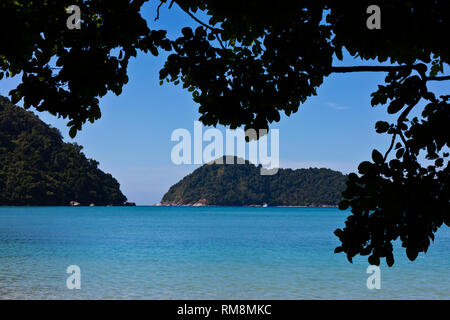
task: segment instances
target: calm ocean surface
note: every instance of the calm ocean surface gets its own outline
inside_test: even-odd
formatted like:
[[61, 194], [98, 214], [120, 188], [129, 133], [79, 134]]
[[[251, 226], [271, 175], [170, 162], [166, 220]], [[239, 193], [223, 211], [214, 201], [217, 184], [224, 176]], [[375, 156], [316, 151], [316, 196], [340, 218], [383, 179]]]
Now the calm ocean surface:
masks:
[[[417, 299], [450, 299], [450, 228], [442, 227], [426, 255], [421, 254], [414, 263], [408, 262], [402, 249], [398, 248], [395, 266], [389, 269], [383, 260], [381, 267], [381, 290], [368, 290], [366, 286], [368, 262], [365, 257], [358, 257], [351, 265], [343, 254], [334, 254], [333, 250], [339, 244], [332, 231], [343, 226], [347, 213], [331, 208], [237, 208], [131, 207], [50, 207], [32, 207], [22, 208], [0, 207], [0, 299]], [[81, 269], [81, 290], [68, 290], [66, 284], [68, 265], [78, 265]]]

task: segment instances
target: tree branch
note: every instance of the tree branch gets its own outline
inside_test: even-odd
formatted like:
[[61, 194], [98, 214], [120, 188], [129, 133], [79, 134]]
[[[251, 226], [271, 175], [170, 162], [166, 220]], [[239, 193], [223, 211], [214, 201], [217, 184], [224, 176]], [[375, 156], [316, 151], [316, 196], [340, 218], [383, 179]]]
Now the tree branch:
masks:
[[404, 145], [406, 150], [408, 153], [409, 155], [410, 151], [409, 153], [409, 148], [407, 144], [407, 142], [401, 130], [398, 131], [400, 132], [398, 132], [401, 139]]
[[215, 28], [203, 22], [194, 16], [189, 10], [184, 8], [179, 4], [177, 3], [180, 8], [185, 12], [193, 19], [198, 23], [208, 29], [212, 31], [222, 48], [223, 49], [225, 50], [225, 47], [220, 37], [220, 33], [225, 30]]
[[165, 1], [161, 1], [158, 6], [157, 9], [157, 14], [154, 20], [155, 21], [159, 20], [160, 10], [161, 6], [165, 3]]
[[[159, 20], [160, 13], [160, 9], [163, 4], [167, 2], [165, 1], [161, 1], [158, 6], [157, 9], [157, 15], [154, 20], [155, 21]], [[171, 8], [175, 0], [172, 0], [169, 5], [168, 9], [172, 9]]]
[[404, 121], [413, 108], [418, 104], [422, 97], [423, 96], [418, 96], [420, 97], [416, 98], [414, 102], [412, 103], [405, 109], [403, 111], [400, 115], [397, 121], [398, 125], [399, 124]]
[[216, 28], [215, 28], [203, 22], [194, 16], [189, 10], [184, 8], [179, 4], [177, 3], [180, 8], [185, 12], [193, 19], [198, 23], [214, 32], [215, 33], [219, 33], [225, 30], [220, 29]]
[[426, 80], [429, 81], [443, 81], [450, 80], [450, 76], [443, 76], [441, 77], [426, 77]]
[[397, 133], [396, 131], [393, 135], [389, 149], [387, 151], [384, 156], [384, 162], [386, 161], [389, 154], [393, 148], [396, 138], [397, 134]]
[[432, 77], [427, 77], [422, 74], [422, 70], [417, 67], [417, 65], [403, 65], [399, 66], [341, 66], [334, 66], [330, 69], [332, 73], [339, 73], [362, 72], [384, 72], [401, 71], [407, 69], [414, 69], [420, 72], [424, 81], [443, 81], [450, 80], [450, 76]]
[[348, 66], [336, 67], [332, 67], [331, 70], [334, 73], [339, 73], [360, 72], [382, 72], [401, 71], [407, 69], [413, 69], [414, 67], [415, 66], [407, 65], [403, 65], [401, 66]]

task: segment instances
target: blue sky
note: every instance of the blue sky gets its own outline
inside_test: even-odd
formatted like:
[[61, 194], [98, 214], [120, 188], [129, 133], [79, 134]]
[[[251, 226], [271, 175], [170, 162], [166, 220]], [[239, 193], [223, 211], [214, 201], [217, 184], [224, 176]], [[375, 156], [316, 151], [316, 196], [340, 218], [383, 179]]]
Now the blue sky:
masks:
[[[142, 205], [158, 203], [169, 187], [198, 166], [192, 165], [174, 165], [170, 158], [171, 150], [176, 143], [170, 140], [171, 134], [176, 128], [185, 128], [192, 132], [194, 121], [199, 118], [198, 107], [192, 100], [191, 94], [181, 87], [170, 84], [159, 85], [158, 73], [165, 60], [166, 54], [156, 57], [142, 53], [129, 64], [129, 81], [120, 96], [109, 94], [101, 99], [102, 118], [93, 124], [87, 123], [74, 140], [69, 137], [65, 120], [56, 118], [46, 113], [38, 113], [39, 117], [44, 121], [59, 129], [67, 142], [76, 142], [82, 145], [87, 156], [99, 161], [101, 169], [112, 174], [120, 182], [122, 190], [129, 200]], [[273, 124], [271, 128], [279, 129], [280, 137], [280, 159], [281, 167], [299, 168], [308, 167], [326, 167], [346, 172], [355, 171], [359, 163], [370, 158], [372, 149], [387, 150], [389, 138], [375, 133], [374, 126], [377, 121], [389, 119], [385, 107], [371, 108], [370, 103], [370, 93], [376, 90], [378, 84], [383, 84], [385, 73], [332, 74], [318, 90], [318, 95], [309, 99], [294, 115], [282, 117], [280, 122]], [[188, 25], [195, 27], [197, 23], [175, 6], [169, 11], [164, 6], [161, 10], [160, 19], [155, 23], [156, 9], [155, 4], [147, 4], [143, 11], [151, 28], [169, 30], [169, 36], [176, 36], [181, 33], [181, 27]], [[18, 79], [0, 80], [0, 94], [5, 95], [17, 85]], [[346, 57], [343, 62], [336, 62], [336, 65], [356, 65], [367, 64]]]

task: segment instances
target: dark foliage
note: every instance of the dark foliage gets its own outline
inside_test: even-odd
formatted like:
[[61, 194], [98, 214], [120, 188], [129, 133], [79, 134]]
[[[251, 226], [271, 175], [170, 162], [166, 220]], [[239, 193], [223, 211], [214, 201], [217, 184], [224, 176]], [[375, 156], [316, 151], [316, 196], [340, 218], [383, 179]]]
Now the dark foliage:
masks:
[[341, 193], [348, 178], [339, 172], [328, 169], [319, 169], [315, 168], [294, 170], [290, 169], [280, 169], [276, 175], [260, 175], [260, 168], [248, 162], [244, 164], [207, 164], [199, 168], [171, 187], [162, 200], [162, 204], [177, 204], [181, 205], [192, 204], [199, 202], [210, 205], [238, 206], [251, 205], [290, 206], [304, 206], [337, 205], [341, 198]]
[[[373, 95], [372, 105], [388, 105], [387, 112], [400, 115], [394, 123], [378, 122], [376, 132], [392, 135], [392, 143], [384, 154], [374, 150], [373, 162], [363, 162], [349, 181], [342, 208], [350, 207], [352, 211], [344, 229], [335, 231], [343, 245], [335, 250], [345, 252], [350, 261], [357, 254], [369, 255], [369, 261], [376, 264], [385, 256], [389, 265], [393, 265], [392, 240], [400, 239], [410, 259], [427, 250], [436, 230], [449, 221], [450, 207], [448, 146], [449, 142], [449, 96], [436, 97], [427, 87], [430, 81], [450, 81], [450, 76], [443, 74], [450, 61], [450, 1], [446, 0], [310, 0], [294, 1], [238, 0], [160, 0], [158, 8], [178, 6], [200, 26], [194, 30], [186, 26], [178, 39], [167, 39], [165, 31], [150, 29], [139, 13], [146, 0], [51, 0], [47, 1], [3, 0], [0, 4], [0, 77], [23, 73], [22, 83], [10, 93], [15, 103], [23, 98], [24, 106], [69, 118], [70, 134], [75, 135], [85, 121], [100, 118], [99, 99], [109, 91], [119, 94], [127, 80], [127, 62], [140, 50], [157, 55], [159, 50], [172, 51], [160, 73], [161, 82], [182, 83], [199, 105], [200, 119], [206, 125], [222, 124], [230, 127], [265, 128], [274, 121], [279, 121], [281, 112], [291, 116], [310, 97], [331, 73], [387, 72], [386, 82]], [[74, 3], [82, 8], [82, 29], [74, 31], [66, 29], [64, 8]], [[366, 27], [367, 7], [378, 4], [382, 13], [381, 30], [370, 30]], [[342, 60], [344, 50], [363, 63], [371, 59], [371, 65], [351, 66], [334, 66], [333, 57]], [[420, 117], [409, 119], [411, 111], [421, 105], [420, 101], [427, 104]], [[424, 154], [431, 164], [418, 160], [420, 154]], [[207, 19], [198, 19], [198, 12], [206, 13]]]
[[121, 193], [119, 184], [112, 176], [101, 171], [98, 167], [98, 162], [86, 158], [81, 151], [82, 147], [76, 144], [64, 143], [58, 130], [50, 127], [39, 119], [33, 114], [11, 104], [9, 100], [0, 96], [0, 205], [68, 205], [71, 200], [86, 205], [93, 203], [97, 205], [121, 205], [126, 201], [126, 197]]

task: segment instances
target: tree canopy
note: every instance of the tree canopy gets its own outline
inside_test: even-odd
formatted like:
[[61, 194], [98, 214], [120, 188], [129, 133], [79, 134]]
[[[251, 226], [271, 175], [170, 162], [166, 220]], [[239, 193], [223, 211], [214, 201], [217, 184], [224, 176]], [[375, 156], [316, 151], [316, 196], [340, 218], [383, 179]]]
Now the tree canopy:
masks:
[[33, 114], [11, 104], [9, 100], [0, 96], [0, 205], [68, 205], [72, 200], [84, 205], [123, 205], [127, 198], [121, 193], [119, 183], [109, 174], [105, 173], [98, 168], [98, 162], [87, 158], [81, 151], [82, 147], [76, 144], [64, 143], [58, 130], [50, 127]]
[[336, 206], [342, 198], [341, 193], [347, 180], [346, 176], [339, 172], [328, 169], [320, 168], [299, 169], [295, 170], [289, 169], [280, 169], [276, 175], [260, 175], [260, 168], [247, 161], [242, 165], [222, 163], [239, 163], [236, 157], [230, 161], [222, 160], [220, 165], [216, 163], [203, 165], [171, 187], [163, 197], [161, 203], [175, 205], [192, 205], [198, 203], [209, 205], [234, 206], [266, 205], [273, 206]]
[[[437, 96], [427, 88], [430, 81], [450, 81], [450, 76], [443, 74], [450, 61], [450, 2], [446, 0], [348, 0], [267, 1], [263, 0], [229, 1], [160, 0], [157, 8], [178, 6], [199, 25], [195, 30], [185, 26], [177, 39], [168, 39], [165, 30], [152, 30], [139, 12], [146, 0], [50, 0], [46, 1], [4, 0], [0, 3], [0, 61], [1, 77], [22, 74], [22, 82], [10, 94], [14, 103], [23, 99], [24, 108], [32, 107], [69, 119], [70, 133], [73, 137], [87, 119], [92, 122], [100, 118], [99, 99], [109, 91], [119, 94], [127, 80], [127, 67], [129, 59], [141, 51], [156, 55], [162, 50], [171, 52], [159, 75], [162, 82], [182, 83], [183, 87], [192, 92], [193, 100], [199, 105], [200, 119], [205, 125], [224, 125], [232, 127], [267, 128], [271, 123], [280, 119], [280, 112], [290, 116], [310, 97], [331, 73], [386, 72], [386, 80], [372, 95], [372, 105], [386, 105], [388, 113], [399, 115], [394, 123], [377, 122], [376, 132], [390, 135], [393, 141], [384, 153], [374, 150], [372, 159], [359, 165], [359, 174], [351, 174], [341, 207], [353, 210], [344, 229], [335, 232], [343, 244], [335, 252], [344, 251], [350, 261], [356, 254], [369, 255], [369, 262], [376, 264], [384, 256], [389, 266], [394, 263], [392, 241], [399, 238], [410, 259], [414, 260], [420, 252], [426, 251], [437, 229], [443, 224], [450, 225], [448, 145], [449, 141], [449, 96]], [[69, 30], [66, 26], [65, 6], [80, 5], [82, 26], [80, 30]], [[367, 29], [367, 7], [377, 4], [381, 10], [381, 29]], [[342, 60], [345, 50], [350, 56], [360, 59], [362, 66], [335, 66], [334, 61]], [[420, 117], [411, 118], [410, 113], [421, 102], [427, 103]], [[418, 160], [421, 154], [431, 162], [429, 166]], [[200, 11], [207, 16], [207, 20], [198, 19]], [[366, 66], [365, 61], [378, 62]]]

